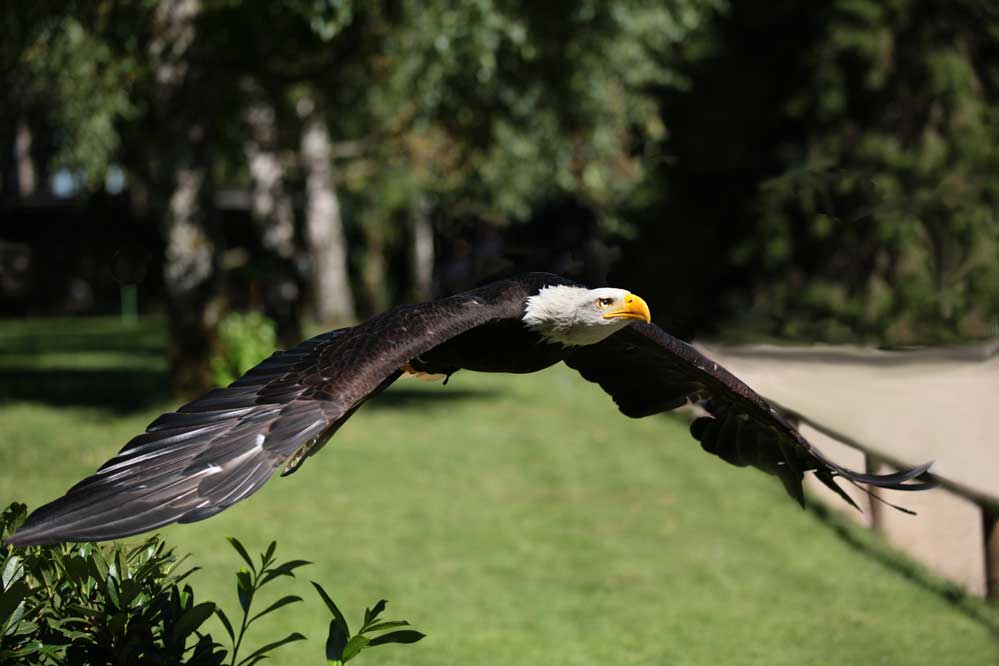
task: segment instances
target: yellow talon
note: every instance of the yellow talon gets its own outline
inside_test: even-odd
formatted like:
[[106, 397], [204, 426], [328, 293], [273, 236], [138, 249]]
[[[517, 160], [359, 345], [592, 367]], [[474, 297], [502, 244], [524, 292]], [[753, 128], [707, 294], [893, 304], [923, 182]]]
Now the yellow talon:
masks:
[[401, 368], [403, 372], [402, 378], [414, 378], [423, 381], [435, 381], [447, 378], [446, 374], [432, 374], [417, 370], [412, 367], [411, 362], [407, 362]]

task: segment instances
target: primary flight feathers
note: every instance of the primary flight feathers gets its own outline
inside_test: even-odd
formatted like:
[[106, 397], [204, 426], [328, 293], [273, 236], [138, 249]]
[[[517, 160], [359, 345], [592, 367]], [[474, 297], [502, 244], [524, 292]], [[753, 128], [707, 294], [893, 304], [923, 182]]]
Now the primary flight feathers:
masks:
[[37, 509], [8, 541], [20, 545], [113, 539], [148, 531], [173, 522], [191, 522], [208, 518], [257, 491], [281, 467], [287, 475], [317, 451], [364, 401], [382, 391], [406, 371], [450, 375], [459, 370], [524, 373], [537, 371], [562, 361], [609, 393], [625, 416], [640, 417], [671, 410], [691, 401], [702, 405], [710, 415], [695, 420], [690, 430], [705, 450], [735, 465], [750, 465], [779, 477], [790, 495], [802, 502], [802, 476], [807, 470], [852, 504], [834, 478], [895, 490], [921, 490], [933, 485], [916, 479], [927, 471], [929, 463], [897, 474], [877, 476], [851, 471], [831, 462], [799, 435], [795, 428], [748, 386], [688, 345], [650, 323], [649, 309], [641, 298], [619, 289], [587, 289], [555, 275], [534, 273], [502, 281], [434, 302], [397, 307], [356, 326], [327, 332], [268, 358], [228, 387], [215, 389], [171, 413], [162, 415], [91, 476], [76, 484], [62, 497]]

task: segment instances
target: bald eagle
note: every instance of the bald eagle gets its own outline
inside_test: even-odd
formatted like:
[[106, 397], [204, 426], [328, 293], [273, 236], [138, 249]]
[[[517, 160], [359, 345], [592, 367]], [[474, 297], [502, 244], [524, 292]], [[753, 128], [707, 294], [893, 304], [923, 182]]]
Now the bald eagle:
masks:
[[460, 370], [530, 374], [562, 361], [609, 394], [624, 415], [639, 418], [668, 411], [692, 402], [701, 405], [708, 415], [692, 421], [691, 432], [705, 450], [736, 466], [752, 466], [777, 476], [791, 496], [802, 503], [802, 477], [807, 470], [849, 503], [856, 506], [834, 479], [903, 491], [929, 488], [933, 483], [920, 479], [930, 464], [889, 475], [871, 475], [848, 470], [831, 461], [803, 438], [789, 421], [739, 379], [688, 345], [651, 323], [649, 308], [641, 298], [618, 288], [589, 289], [556, 275], [533, 272], [428, 303], [398, 306], [359, 325], [326, 332], [265, 360], [226, 388], [217, 388], [173, 412], [161, 415], [91, 476], [79, 482], [63, 496], [37, 509], [8, 541], [20, 545], [116, 539], [171, 524], [203, 520], [252, 495], [281, 467], [287, 476], [321, 448], [364, 402], [384, 390], [405, 372], [450, 375]]

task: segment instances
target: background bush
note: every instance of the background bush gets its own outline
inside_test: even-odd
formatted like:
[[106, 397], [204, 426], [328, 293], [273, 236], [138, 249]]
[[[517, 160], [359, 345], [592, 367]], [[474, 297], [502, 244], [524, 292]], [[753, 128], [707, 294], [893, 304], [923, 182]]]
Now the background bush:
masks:
[[231, 312], [224, 317], [219, 327], [217, 352], [213, 357], [211, 363], [214, 381], [219, 386], [226, 386], [262, 360], [274, 352], [276, 344], [276, 333], [274, 323], [262, 314], [255, 311]]
[[[60, 664], [169, 664], [220, 665], [226, 653], [208, 634], [195, 633], [216, 609], [212, 602], [196, 603], [193, 589], [183, 581], [196, 569], [183, 567], [183, 560], [155, 536], [136, 546], [79, 544], [24, 548], [2, 547], [2, 589], [0, 593], [0, 659], [3, 663]], [[11, 504], [0, 517], [0, 536], [7, 538], [26, 516], [24, 504]]]

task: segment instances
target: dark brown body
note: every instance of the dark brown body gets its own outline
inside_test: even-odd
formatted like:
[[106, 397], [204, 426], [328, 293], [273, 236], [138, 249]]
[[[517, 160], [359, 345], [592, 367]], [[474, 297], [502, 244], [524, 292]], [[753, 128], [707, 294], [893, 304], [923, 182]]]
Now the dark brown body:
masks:
[[[548, 342], [526, 327], [521, 321], [504, 320], [473, 329], [442, 344], [412, 360], [411, 364], [414, 369], [432, 374], [442, 374], [449, 375], [461, 369], [481, 372], [530, 373], [545, 369], [565, 359], [565, 347], [559, 344]], [[493, 349], [493, 354], [482, 355], [482, 349]]]

